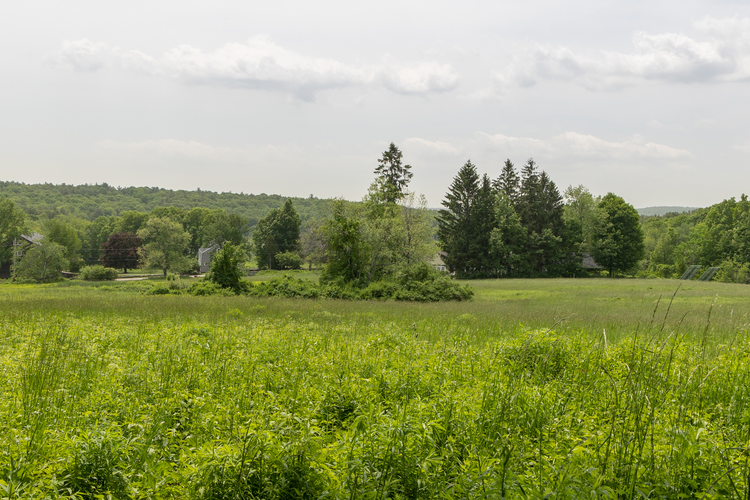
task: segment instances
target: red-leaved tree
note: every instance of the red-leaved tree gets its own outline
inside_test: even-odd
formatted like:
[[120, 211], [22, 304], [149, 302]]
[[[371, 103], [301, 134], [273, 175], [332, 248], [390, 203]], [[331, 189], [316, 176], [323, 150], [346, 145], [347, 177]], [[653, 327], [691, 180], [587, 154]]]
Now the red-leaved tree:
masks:
[[118, 268], [122, 268], [126, 274], [128, 269], [134, 269], [139, 267], [140, 263], [140, 258], [138, 250], [142, 247], [143, 243], [141, 239], [133, 233], [124, 232], [111, 234], [107, 240], [101, 247], [103, 254], [100, 260], [105, 267]]

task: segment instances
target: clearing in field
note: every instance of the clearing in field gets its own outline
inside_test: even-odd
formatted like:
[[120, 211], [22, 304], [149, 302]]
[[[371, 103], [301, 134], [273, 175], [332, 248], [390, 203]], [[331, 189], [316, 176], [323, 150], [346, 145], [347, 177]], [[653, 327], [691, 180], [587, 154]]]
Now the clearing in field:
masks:
[[736, 285], [679, 282], [671, 280], [499, 280], [471, 282], [477, 293], [472, 302], [428, 304], [230, 297], [148, 296], [128, 292], [128, 283], [104, 286], [0, 286], [0, 496], [14, 498], [486, 498], [746, 498], [750, 495], [748, 453], [750, 437], [750, 341], [748, 337], [748, 287]]

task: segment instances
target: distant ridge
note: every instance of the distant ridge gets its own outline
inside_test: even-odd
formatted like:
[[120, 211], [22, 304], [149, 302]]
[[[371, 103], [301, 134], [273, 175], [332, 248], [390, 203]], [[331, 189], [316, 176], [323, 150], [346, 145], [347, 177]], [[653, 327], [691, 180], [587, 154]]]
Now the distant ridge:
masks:
[[700, 208], [701, 207], [692, 207], [670, 206], [657, 206], [655, 207], [637, 208], [638, 215], [647, 216], [662, 216], [668, 213], [686, 213], [691, 212]]

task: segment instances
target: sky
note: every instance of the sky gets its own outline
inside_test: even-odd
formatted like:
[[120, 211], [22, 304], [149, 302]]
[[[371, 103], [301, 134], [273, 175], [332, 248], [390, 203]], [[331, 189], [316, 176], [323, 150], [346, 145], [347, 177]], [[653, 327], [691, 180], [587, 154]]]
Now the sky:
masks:
[[494, 179], [508, 158], [520, 169], [531, 156], [561, 189], [584, 184], [595, 196], [613, 192], [635, 206], [707, 206], [750, 191], [750, 3], [730, 0], [454, 1], [221, 1], [8, 1], [0, 3], [0, 180], [30, 183], [106, 184], [308, 197], [362, 199], [373, 180], [378, 159], [393, 141], [414, 173], [409, 189], [427, 197], [429, 207], [438, 207], [460, 167], [469, 160]]

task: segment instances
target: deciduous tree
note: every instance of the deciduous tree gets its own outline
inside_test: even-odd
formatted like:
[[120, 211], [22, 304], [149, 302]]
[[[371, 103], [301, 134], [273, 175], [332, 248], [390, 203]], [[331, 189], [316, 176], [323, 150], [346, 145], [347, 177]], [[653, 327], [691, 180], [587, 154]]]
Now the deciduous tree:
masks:
[[122, 268], [124, 273], [129, 269], [134, 269], [139, 267], [141, 260], [140, 250], [143, 244], [142, 240], [136, 234], [124, 232], [110, 235], [108, 239], [102, 246], [102, 253], [101, 262], [105, 267], [118, 268]]
[[605, 215], [601, 219], [594, 232], [593, 247], [593, 256], [596, 262], [608, 270], [611, 277], [620, 272], [630, 272], [644, 256], [644, 249], [643, 236], [637, 211], [620, 197], [612, 193], [609, 193], [603, 197], [598, 206]]
[[141, 254], [147, 266], [162, 269], [165, 278], [169, 270], [181, 271], [187, 269], [192, 261], [184, 255], [188, 248], [189, 236], [180, 223], [165, 217], [152, 217], [136, 235], [143, 240], [144, 244], [141, 250]]

